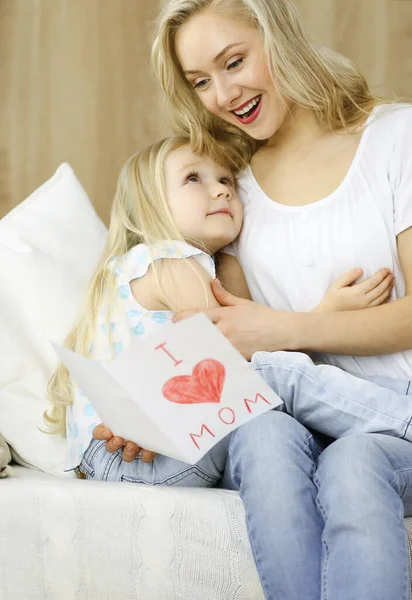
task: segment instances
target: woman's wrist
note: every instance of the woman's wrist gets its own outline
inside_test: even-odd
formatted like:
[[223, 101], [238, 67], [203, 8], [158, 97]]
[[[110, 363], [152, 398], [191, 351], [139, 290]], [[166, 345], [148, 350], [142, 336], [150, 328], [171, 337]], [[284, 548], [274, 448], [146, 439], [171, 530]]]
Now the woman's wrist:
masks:
[[268, 325], [264, 332], [264, 342], [265, 350], [271, 352], [280, 350], [293, 351], [297, 351], [308, 350], [310, 345], [310, 339], [314, 337], [310, 333], [313, 329], [313, 317], [312, 313], [281, 311], [271, 309], [272, 311], [271, 320], [266, 324]]

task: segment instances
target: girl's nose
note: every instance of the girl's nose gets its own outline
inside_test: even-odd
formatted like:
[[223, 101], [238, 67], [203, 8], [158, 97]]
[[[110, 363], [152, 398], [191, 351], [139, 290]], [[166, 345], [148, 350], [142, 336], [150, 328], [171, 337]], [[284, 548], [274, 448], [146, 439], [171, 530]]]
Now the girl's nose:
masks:
[[226, 199], [230, 199], [231, 195], [230, 190], [225, 186], [221, 185], [214, 190], [212, 194], [212, 198], [215, 199], [221, 199], [225, 198]]

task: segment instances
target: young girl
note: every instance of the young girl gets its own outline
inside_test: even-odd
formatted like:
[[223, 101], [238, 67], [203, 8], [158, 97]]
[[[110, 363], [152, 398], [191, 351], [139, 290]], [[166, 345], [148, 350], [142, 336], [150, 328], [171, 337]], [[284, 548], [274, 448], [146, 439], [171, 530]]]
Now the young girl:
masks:
[[[97, 360], [112, 358], [127, 347], [134, 335], [142, 339], [170, 323], [173, 313], [190, 307], [200, 309], [218, 305], [209, 286], [215, 275], [214, 254], [238, 236], [242, 223], [242, 206], [237, 194], [232, 172], [227, 164], [220, 164], [207, 156], [197, 156], [191, 151], [187, 138], [168, 138], [151, 146], [129, 159], [121, 173], [113, 206], [107, 246], [92, 282], [84, 315], [69, 336], [68, 346]], [[253, 364], [284, 399], [287, 411], [313, 419], [325, 433], [336, 437], [352, 431], [355, 426], [366, 431], [385, 431], [398, 436], [409, 435], [408, 425], [412, 414], [412, 401], [405, 403], [405, 396], [356, 379], [332, 367], [315, 367], [307, 356], [276, 353], [269, 359], [254, 358]], [[223, 472], [226, 460], [227, 440], [218, 445], [193, 468], [160, 456], [151, 466], [144, 463], [154, 458], [150, 452], [143, 450], [142, 461], [126, 462], [106, 451], [102, 442], [92, 441], [92, 434], [99, 421], [92, 405], [70, 379], [64, 366], [60, 365], [49, 387], [55, 410], [48, 419], [56, 432], [66, 430], [68, 445], [68, 469], [78, 468], [85, 476], [108, 480], [186, 485], [214, 485]], [[360, 274], [348, 273], [336, 283], [326, 295], [318, 310], [337, 310], [344, 305], [346, 309], [372, 306], [389, 297], [392, 281], [385, 270], [355, 287], [347, 286]], [[241, 271], [238, 272], [237, 291], [247, 298], [249, 293]], [[344, 383], [350, 390], [344, 405], [336, 392]], [[385, 410], [384, 403], [393, 396], [392, 413]], [[370, 416], [365, 425], [360, 409]], [[341, 418], [337, 426], [335, 415]]]
[[[322, 360], [353, 372], [412, 379], [412, 107], [376, 98], [359, 70], [344, 57], [313, 42], [306, 33], [292, 0], [167, 0], [159, 17], [153, 53], [156, 71], [174, 118], [175, 131], [188, 131], [200, 152], [215, 136], [232, 143], [233, 153], [246, 154], [249, 164], [239, 178], [239, 189], [245, 211], [242, 232], [233, 246], [255, 302], [239, 299], [212, 286], [222, 307], [206, 310], [209, 317], [247, 359], [262, 350], [301, 350], [321, 353]], [[412, 444], [393, 436], [372, 434], [347, 435], [325, 447], [317, 435], [286, 414], [274, 410], [264, 423], [254, 423], [233, 432], [229, 445], [228, 480], [241, 494], [255, 560], [267, 598], [283, 600], [365, 600], [410, 599], [410, 587], [408, 541], [402, 517], [412, 515]], [[361, 266], [368, 275], [381, 266], [390, 266], [396, 278], [392, 301], [366, 310], [311, 313], [334, 279], [351, 266]], [[346, 385], [338, 391], [344, 403], [349, 391]], [[258, 459], [252, 451], [259, 445]]]

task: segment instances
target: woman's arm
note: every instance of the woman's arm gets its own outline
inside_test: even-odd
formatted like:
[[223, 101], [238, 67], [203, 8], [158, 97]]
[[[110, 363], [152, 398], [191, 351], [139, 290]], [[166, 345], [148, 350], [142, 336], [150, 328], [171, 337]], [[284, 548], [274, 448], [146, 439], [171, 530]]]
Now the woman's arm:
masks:
[[[221, 288], [217, 280], [213, 281], [212, 288], [216, 298], [223, 307], [204, 311], [238, 350], [248, 359], [255, 352], [261, 350], [271, 351], [282, 350], [301, 350], [343, 354], [366, 355], [374, 355], [396, 352], [412, 348], [412, 227], [398, 235], [398, 251], [406, 283], [406, 296], [393, 302], [369, 309], [346, 312], [318, 313], [296, 313], [276, 310], [247, 300], [235, 297]], [[177, 316], [177, 320], [190, 315], [191, 310]]]
[[222, 252], [223, 253], [219, 253], [217, 264], [217, 276], [220, 281], [226, 290], [237, 297], [252, 300], [251, 296], [245, 277], [244, 273], [236, 257]]

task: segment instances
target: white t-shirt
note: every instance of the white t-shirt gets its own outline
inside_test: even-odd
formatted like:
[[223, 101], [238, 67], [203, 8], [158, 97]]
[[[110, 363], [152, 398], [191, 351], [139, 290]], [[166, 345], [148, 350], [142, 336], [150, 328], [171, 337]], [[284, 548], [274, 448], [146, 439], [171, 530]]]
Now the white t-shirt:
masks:
[[[412, 107], [407, 105], [386, 105], [375, 109], [363, 134], [353, 162], [344, 180], [332, 194], [316, 202], [303, 206], [285, 206], [268, 197], [259, 186], [249, 166], [239, 179], [240, 195], [244, 208], [244, 223], [240, 236], [231, 246], [244, 271], [252, 297], [256, 301], [284, 311], [310, 311], [319, 303], [334, 280], [350, 268], [361, 267], [366, 278], [385, 266], [390, 268], [396, 276], [392, 300], [405, 296], [405, 283], [397, 253], [396, 236], [412, 225]], [[412, 350], [396, 354], [367, 357], [321, 354], [320, 360], [349, 371], [412, 379]]]

